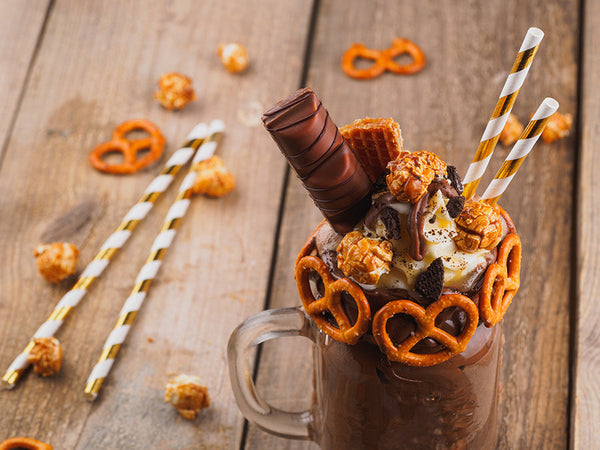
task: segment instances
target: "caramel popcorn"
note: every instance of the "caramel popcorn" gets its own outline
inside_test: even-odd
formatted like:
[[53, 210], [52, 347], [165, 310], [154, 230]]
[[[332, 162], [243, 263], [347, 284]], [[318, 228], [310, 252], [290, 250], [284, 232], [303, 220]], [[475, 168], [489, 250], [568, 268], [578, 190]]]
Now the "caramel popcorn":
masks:
[[191, 191], [195, 194], [204, 194], [211, 197], [222, 197], [235, 188], [235, 177], [226, 169], [223, 160], [217, 156], [212, 157], [199, 163], [197, 167], [197, 175]]
[[434, 154], [426, 151], [419, 151], [403, 155], [387, 164], [390, 173], [386, 178], [387, 184], [390, 191], [400, 201], [410, 202], [415, 203], [425, 194], [429, 185], [433, 180], [435, 175], [446, 176], [446, 164]]
[[390, 265], [393, 255], [391, 242], [387, 241], [381, 241], [364, 237], [359, 231], [354, 231], [345, 235], [337, 248], [337, 262], [338, 266], [346, 276], [350, 277], [360, 283], [367, 284], [376, 284], [382, 274], [389, 272]]
[[181, 374], [169, 381], [165, 388], [165, 394], [164, 401], [173, 405], [183, 417], [189, 420], [193, 420], [201, 409], [208, 407], [210, 403], [207, 388], [201, 384], [201, 379], [197, 376]]
[[52, 375], [58, 372], [61, 369], [63, 352], [59, 342], [56, 338], [52, 337], [48, 338], [35, 338], [33, 348], [29, 351], [28, 362], [32, 364], [34, 372], [44, 377]]
[[555, 112], [550, 118], [548, 122], [546, 127], [542, 133], [541, 138], [547, 143], [551, 143], [557, 140], [565, 137], [569, 135], [571, 130], [572, 124], [573, 119], [571, 114], [565, 114], [565, 115]]
[[248, 65], [249, 61], [247, 51], [244, 46], [238, 43], [230, 43], [228, 44], [220, 44], [217, 50], [217, 53], [223, 65], [229, 72], [236, 73], [244, 71]]
[[500, 134], [499, 138], [503, 145], [508, 147], [518, 140], [524, 129], [524, 127], [519, 121], [513, 114], [509, 114], [507, 121], [501, 133]]
[[181, 109], [187, 104], [195, 99], [195, 94], [192, 85], [192, 80], [186, 76], [178, 73], [168, 73], [161, 76], [158, 83], [159, 87], [159, 91], [155, 92], [154, 98], [158, 100], [164, 108], [171, 111]]
[[34, 255], [37, 259], [37, 263], [38, 269], [43, 278], [49, 282], [54, 283], [58, 283], [76, 271], [76, 267], [79, 254], [79, 250], [73, 245], [69, 243], [64, 243], [57, 242], [49, 244], [40, 244], [35, 248]]
[[456, 218], [457, 234], [454, 240], [459, 249], [469, 252], [473, 252], [482, 249], [490, 250], [496, 246], [500, 241], [502, 236], [502, 224], [500, 216], [495, 208], [485, 203], [473, 200], [469, 200], [465, 204], [461, 214]]

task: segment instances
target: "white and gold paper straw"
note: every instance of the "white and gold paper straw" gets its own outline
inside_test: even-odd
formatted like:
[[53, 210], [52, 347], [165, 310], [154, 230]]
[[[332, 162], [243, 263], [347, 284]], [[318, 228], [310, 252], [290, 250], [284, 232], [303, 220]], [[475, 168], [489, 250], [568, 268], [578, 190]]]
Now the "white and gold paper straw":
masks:
[[129, 238], [137, 224], [141, 222], [152, 208], [157, 199], [169, 187], [175, 176], [183, 165], [187, 164], [193, 155], [209, 134], [209, 128], [206, 124], [202, 123], [194, 127], [188, 136], [185, 144], [172, 155], [160, 173], [151, 182], [141, 197], [127, 213], [120, 224], [104, 243], [98, 253], [82, 272], [74, 286], [61, 298], [48, 318], [38, 329], [23, 351], [16, 357], [2, 377], [2, 386], [9, 389], [14, 387], [16, 383], [29, 364], [28, 359], [29, 353], [33, 347], [33, 339], [37, 338], [54, 336], [70, 312], [76, 307], [87, 292], [88, 288], [103, 272], [113, 257]]
[[463, 195], [468, 199], [475, 195], [479, 183], [486, 169], [497, 142], [511, 111], [521, 87], [527, 75], [533, 59], [538, 49], [544, 34], [540, 29], [533, 27], [527, 32], [511, 70], [507, 78], [494, 110], [488, 122], [475, 155], [463, 179], [464, 189]]
[[193, 160], [192, 167], [184, 179], [174, 202], [169, 210], [159, 233], [154, 242], [144, 265], [137, 276], [134, 287], [125, 302], [114, 327], [106, 341], [100, 356], [87, 381], [84, 392], [87, 399], [91, 401], [95, 400], [104, 381], [111, 369], [121, 345], [126, 338], [138, 311], [141, 307], [152, 282], [161, 266], [162, 260], [175, 236], [177, 227], [187, 211], [192, 193], [192, 187], [197, 174], [197, 164], [213, 155], [217, 145], [217, 141], [224, 130], [224, 124], [220, 121], [213, 121], [210, 126], [210, 135], [200, 147]]
[[540, 105], [502, 165], [492, 181], [489, 184], [482, 197], [482, 201], [491, 204], [495, 204], [506, 189], [524, 160], [530, 152], [546, 126], [551, 115], [555, 113], [559, 106], [558, 102], [552, 98], [547, 97]]

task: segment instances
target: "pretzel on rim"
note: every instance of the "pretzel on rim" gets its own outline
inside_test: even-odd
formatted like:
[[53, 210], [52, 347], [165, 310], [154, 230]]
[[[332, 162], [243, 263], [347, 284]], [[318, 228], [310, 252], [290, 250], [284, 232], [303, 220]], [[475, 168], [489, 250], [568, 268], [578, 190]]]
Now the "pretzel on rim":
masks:
[[[390, 302], [383, 306], [375, 315], [373, 319], [373, 335], [380, 348], [390, 360], [404, 363], [412, 366], [425, 367], [435, 365], [445, 361], [465, 350], [477, 327], [479, 315], [477, 307], [469, 297], [458, 294], [451, 294], [443, 296], [435, 302], [429, 305], [426, 309], [412, 301], [403, 299]], [[441, 312], [450, 307], [458, 307], [466, 313], [467, 322], [459, 335], [454, 336], [436, 326], [435, 322], [437, 317]], [[402, 342], [397, 345], [393, 342], [386, 329], [388, 320], [397, 314], [405, 314], [410, 316], [416, 321], [416, 330]], [[433, 338], [442, 345], [447, 349], [433, 354], [419, 354], [410, 351], [416, 344], [426, 338]]]
[[519, 236], [515, 233], [509, 233], [500, 244], [496, 261], [488, 267], [484, 276], [483, 284], [480, 291], [479, 304], [480, 315], [484, 323], [487, 327], [492, 327], [501, 320], [509, 306], [520, 285], [520, 272], [522, 248]]
[[[89, 158], [91, 165], [96, 169], [103, 172], [113, 174], [129, 174], [134, 173], [158, 160], [162, 154], [164, 146], [165, 140], [158, 127], [148, 120], [142, 119], [133, 119], [125, 122], [119, 125], [113, 132], [112, 139], [99, 145], [90, 153]], [[110, 164], [101, 159], [105, 154], [117, 152], [123, 154], [124, 162], [117, 164]], [[126, 138], [127, 134], [136, 130], [143, 130], [150, 135], [144, 138], [131, 140]], [[138, 160], [137, 153], [148, 148], [149, 152], [143, 157]]]
[[51, 450], [54, 448], [50, 445], [34, 439], [22, 437], [15, 437], [6, 440], [0, 443], [0, 450], [24, 449], [31, 450]]
[[[354, 43], [347, 49], [342, 58], [341, 63], [342, 69], [348, 76], [358, 79], [370, 79], [380, 75], [386, 70], [396, 74], [413, 74], [419, 72], [424, 68], [426, 61], [424, 53], [415, 43], [408, 39], [398, 38], [394, 38], [392, 46], [383, 50], [370, 49], [361, 43]], [[358, 58], [363, 59], [374, 60], [373, 66], [365, 69], [359, 69], [355, 67], [354, 62]], [[408, 64], [399, 64], [393, 59], [403, 54], [407, 54], [412, 57], [412, 61]]]
[[[318, 257], [313, 255], [315, 248], [315, 235], [320, 226], [319, 225], [303, 247], [297, 259], [295, 267], [295, 276], [299, 293], [306, 313], [310, 316], [320, 329], [338, 342], [354, 345], [369, 329], [371, 316], [370, 306], [361, 288], [348, 278], [334, 279], [324, 262]], [[359, 314], [353, 326], [343, 307], [342, 295], [345, 291], [355, 302]], [[323, 298], [315, 298], [310, 283], [310, 274], [313, 272], [317, 273], [323, 282], [324, 288]], [[323, 314], [329, 310], [338, 326], [333, 326]]]
[[[300, 259], [295, 269], [295, 275], [298, 289], [305, 311], [319, 327], [323, 331], [338, 342], [353, 345], [368, 331], [371, 317], [370, 306], [362, 290], [358, 285], [347, 278], [342, 278], [334, 281], [325, 263], [317, 257], [308, 255]], [[342, 302], [342, 295], [345, 292], [354, 299], [359, 314], [353, 326], [344, 309]], [[323, 297], [316, 299], [312, 292], [309, 277], [312, 272], [316, 272], [322, 279], [325, 291]], [[329, 310], [338, 326], [333, 326], [323, 314]]]

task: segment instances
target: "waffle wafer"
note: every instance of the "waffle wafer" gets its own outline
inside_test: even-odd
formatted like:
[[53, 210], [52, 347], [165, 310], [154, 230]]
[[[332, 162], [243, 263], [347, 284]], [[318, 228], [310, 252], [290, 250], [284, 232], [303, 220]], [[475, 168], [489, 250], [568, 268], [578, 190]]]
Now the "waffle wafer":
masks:
[[403, 152], [403, 141], [399, 124], [392, 119], [372, 118], [357, 119], [352, 123], [341, 128], [340, 131], [349, 145], [356, 154], [369, 177], [374, 182], [385, 169], [388, 162], [395, 159], [399, 154]]

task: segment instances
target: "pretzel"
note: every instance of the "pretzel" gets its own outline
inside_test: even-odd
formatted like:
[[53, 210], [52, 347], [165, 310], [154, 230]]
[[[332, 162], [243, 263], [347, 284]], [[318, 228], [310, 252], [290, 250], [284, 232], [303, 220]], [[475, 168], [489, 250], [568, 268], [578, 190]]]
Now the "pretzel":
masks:
[[[315, 256], [309, 255], [301, 258], [297, 263], [295, 269], [295, 275], [298, 289], [305, 311], [319, 327], [323, 331], [337, 341], [351, 345], [354, 345], [369, 328], [371, 313], [369, 304], [362, 290], [357, 284], [346, 278], [334, 280], [329, 270], [323, 261]], [[356, 304], [358, 312], [356, 321], [353, 326], [343, 307], [342, 296], [343, 291], [351, 296]], [[324, 287], [324, 296], [317, 299], [313, 294], [309, 279], [311, 272], [316, 272], [322, 280]], [[329, 310], [338, 326], [333, 326], [323, 314]]]
[[[478, 312], [477, 307], [468, 297], [458, 294], [443, 295], [438, 301], [429, 305], [426, 309], [412, 301], [403, 299], [390, 302], [383, 306], [375, 315], [373, 319], [373, 335], [381, 350], [386, 353], [388, 359], [414, 366], [425, 367], [441, 363], [464, 351], [469, 341], [473, 335], [478, 325]], [[438, 315], [444, 310], [451, 307], [459, 307], [466, 313], [467, 322], [460, 334], [456, 337], [437, 327], [435, 322]], [[416, 330], [400, 344], [395, 345], [388, 333], [386, 328], [388, 320], [397, 314], [408, 314], [416, 321]], [[410, 351], [416, 344], [426, 338], [432, 338], [447, 348], [435, 354], [419, 354]]]
[[[158, 160], [162, 154], [165, 140], [158, 128], [152, 122], [142, 119], [135, 119], [124, 122], [113, 131], [112, 140], [99, 145], [90, 153], [89, 158], [91, 165], [96, 169], [103, 172], [113, 174], [129, 174], [134, 173]], [[122, 153], [124, 158], [123, 162], [119, 164], [110, 164], [103, 161], [102, 158], [105, 154], [115, 152]], [[131, 140], [126, 138], [126, 134], [136, 130], [143, 130], [150, 135], [144, 138]], [[139, 160], [136, 153], [149, 148], [149, 153]]]
[[[424, 68], [426, 60], [424, 53], [416, 44], [408, 39], [399, 38], [395, 38], [391, 47], [384, 50], [371, 49], [360, 43], [354, 43], [347, 49], [342, 58], [341, 63], [342, 69], [348, 76], [358, 79], [370, 79], [379, 76], [386, 70], [396, 74], [413, 74], [419, 72]], [[372, 60], [374, 61], [374, 65], [366, 69], [359, 69], [354, 66], [354, 61], [358, 58]], [[412, 62], [408, 64], [399, 64], [393, 59], [403, 54], [407, 54], [412, 57]]]
[[487, 327], [492, 327], [501, 320], [509, 306], [520, 285], [520, 276], [521, 256], [522, 250], [520, 238], [516, 233], [510, 233], [505, 238], [500, 245], [496, 261], [488, 267], [484, 276], [483, 284], [480, 292], [479, 309], [482, 320]]
[[0, 450], [24, 449], [31, 450], [52, 450], [52, 446], [34, 439], [22, 437], [15, 437], [4, 441], [0, 443]]

